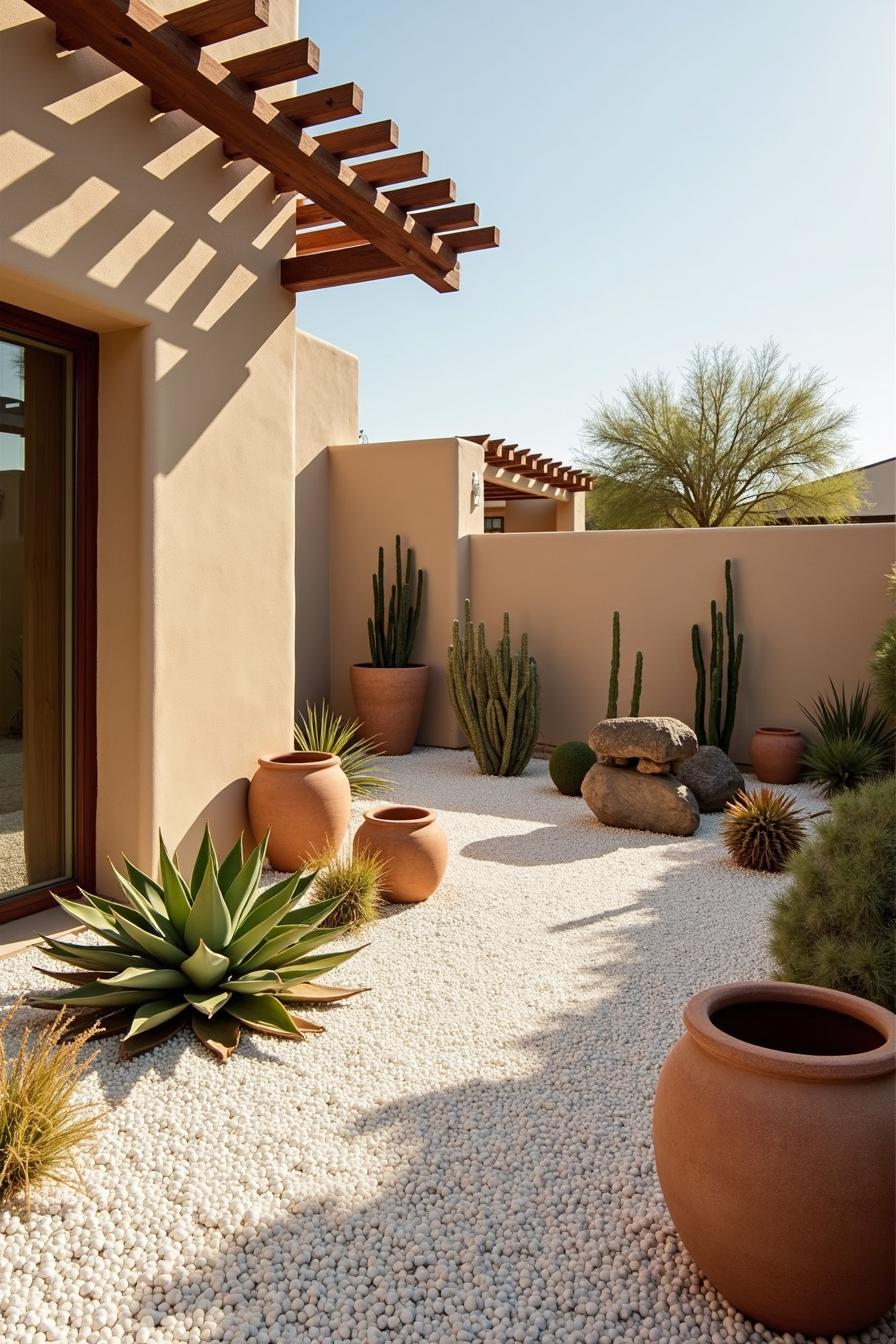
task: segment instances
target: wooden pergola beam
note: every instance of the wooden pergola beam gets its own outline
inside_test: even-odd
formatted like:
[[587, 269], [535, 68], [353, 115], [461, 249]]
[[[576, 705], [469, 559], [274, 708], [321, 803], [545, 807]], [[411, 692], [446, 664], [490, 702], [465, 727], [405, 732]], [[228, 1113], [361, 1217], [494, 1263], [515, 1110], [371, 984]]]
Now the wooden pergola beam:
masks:
[[[380, 279], [396, 277], [407, 273], [407, 267], [393, 261], [378, 249], [368, 245], [287, 258], [281, 262], [281, 284], [287, 289], [297, 293]], [[457, 270], [445, 278], [446, 283], [458, 282]]]
[[389, 158], [372, 160], [352, 164], [352, 170], [357, 177], [370, 184], [378, 187], [427, 177], [429, 172], [429, 155], [424, 151], [414, 151]]
[[[298, 256], [362, 246], [366, 240], [355, 231], [343, 225], [310, 230], [306, 229], [297, 232], [296, 249]], [[419, 216], [435, 236], [465, 229], [478, 222], [478, 208], [473, 204], [421, 212]]]
[[357, 115], [363, 110], [363, 92], [355, 82], [344, 84], [278, 100], [273, 104], [276, 108], [301, 126], [307, 127]]
[[[383, 192], [387, 199], [410, 211], [418, 207], [451, 205], [456, 199], [456, 183], [451, 179], [438, 179]], [[299, 202], [296, 208], [296, 230], [309, 229], [339, 223], [336, 217], [313, 203]], [[356, 170], [363, 165], [355, 165]]]
[[307, 195], [367, 239], [373, 252], [382, 254], [403, 273], [413, 273], [441, 292], [453, 292], [458, 284], [456, 251], [382, 195], [362, 175], [349, 168], [212, 57], [195, 41], [182, 33], [143, 0], [36, 0], [34, 7], [175, 106], [181, 108], [227, 143], [236, 145], [274, 175], [279, 187]]
[[252, 88], [267, 88], [317, 74], [320, 67], [320, 50], [316, 43], [307, 38], [299, 38], [267, 49], [242, 55], [224, 62], [225, 69]]
[[338, 159], [348, 158], [372, 153], [385, 152], [397, 148], [399, 143], [399, 133], [397, 125], [391, 119], [360, 125], [325, 133], [316, 137], [319, 146]]
[[[167, 21], [183, 35], [202, 46], [209, 45], [243, 35], [266, 26], [269, 22], [269, 0], [205, 0], [199, 3], [167, 15]], [[70, 7], [74, 10], [79, 7], [73, 3]]]

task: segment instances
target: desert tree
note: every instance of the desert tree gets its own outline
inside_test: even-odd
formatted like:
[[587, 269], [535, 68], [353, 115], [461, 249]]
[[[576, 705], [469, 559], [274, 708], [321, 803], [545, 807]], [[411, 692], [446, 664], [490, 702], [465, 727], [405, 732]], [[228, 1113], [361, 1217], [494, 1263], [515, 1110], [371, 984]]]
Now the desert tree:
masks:
[[848, 431], [853, 412], [835, 404], [828, 377], [816, 368], [803, 372], [789, 365], [776, 344], [771, 341], [745, 355], [729, 347], [697, 348], [690, 357], [678, 392], [664, 373], [632, 374], [619, 399], [601, 403], [584, 423], [581, 461], [597, 478], [589, 504], [589, 526], [603, 528], [750, 526], [770, 522], [782, 514], [798, 519], [844, 520], [858, 509], [863, 487], [862, 473], [839, 468], [849, 444]]

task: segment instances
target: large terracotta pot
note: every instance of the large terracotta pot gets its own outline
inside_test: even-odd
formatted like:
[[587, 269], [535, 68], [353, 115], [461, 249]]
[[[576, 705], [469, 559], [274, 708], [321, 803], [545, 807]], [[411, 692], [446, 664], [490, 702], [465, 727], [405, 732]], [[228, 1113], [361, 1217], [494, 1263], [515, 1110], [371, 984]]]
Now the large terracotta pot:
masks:
[[415, 903], [424, 901], [436, 890], [444, 874], [447, 862], [447, 840], [434, 812], [422, 807], [391, 805], [382, 805], [365, 812], [363, 822], [356, 833], [353, 844], [354, 852], [367, 850], [385, 859], [386, 869], [383, 896], [392, 903]]
[[886, 1312], [894, 1301], [894, 1146], [896, 1135], [896, 1016], [856, 996], [797, 984], [755, 983], [720, 986], [694, 995], [684, 1010], [685, 1035], [673, 1048], [661, 1072], [654, 1109], [654, 1142], [658, 1173], [671, 1217], [700, 1269], [728, 1301], [747, 1316], [779, 1330], [814, 1336], [858, 1331]]
[[764, 727], [754, 733], [750, 746], [750, 758], [752, 769], [760, 782], [785, 785], [796, 783], [800, 776], [800, 761], [805, 748], [805, 741], [798, 731], [788, 728]]
[[292, 872], [327, 849], [339, 847], [345, 836], [350, 816], [351, 798], [349, 781], [341, 768], [339, 756], [321, 752], [294, 751], [280, 755], [261, 757], [249, 788], [249, 814], [252, 831], [258, 840], [270, 830], [267, 854], [272, 866], [279, 871]]
[[404, 755], [411, 751], [419, 729], [429, 676], [429, 668], [424, 665], [410, 665], [406, 667], [377, 667], [371, 664], [355, 664], [350, 669], [350, 682], [357, 713], [365, 735], [373, 739], [384, 755]]

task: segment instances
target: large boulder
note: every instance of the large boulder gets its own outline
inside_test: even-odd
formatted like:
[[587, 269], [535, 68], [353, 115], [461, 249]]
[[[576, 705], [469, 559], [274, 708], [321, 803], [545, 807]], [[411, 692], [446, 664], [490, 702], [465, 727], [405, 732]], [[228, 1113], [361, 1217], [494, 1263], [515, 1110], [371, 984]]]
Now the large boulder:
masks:
[[720, 812], [745, 786], [744, 777], [727, 754], [715, 745], [700, 745], [693, 756], [676, 762], [672, 765], [672, 772], [696, 797], [701, 813]]
[[683, 836], [692, 835], [699, 825], [700, 813], [696, 799], [690, 790], [672, 774], [649, 775], [633, 770], [598, 763], [591, 768], [582, 783], [582, 796], [599, 820], [609, 826]]
[[617, 759], [639, 758], [662, 764], [692, 756], [697, 750], [697, 735], [688, 725], [672, 717], [655, 716], [651, 717], [626, 717], [604, 720], [594, 727], [589, 736], [589, 744], [598, 756]]

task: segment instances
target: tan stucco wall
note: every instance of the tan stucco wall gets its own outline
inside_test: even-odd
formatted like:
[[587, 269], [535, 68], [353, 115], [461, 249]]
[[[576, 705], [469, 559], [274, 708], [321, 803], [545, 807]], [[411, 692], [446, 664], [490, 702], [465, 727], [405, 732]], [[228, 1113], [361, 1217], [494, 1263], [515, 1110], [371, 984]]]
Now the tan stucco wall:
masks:
[[316, 703], [328, 697], [330, 660], [329, 491], [328, 445], [357, 443], [359, 427], [358, 392], [358, 358], [303, 331], [296, 332], [296, 469], [295, 494], [296, 545], [295, 562], [296, 620], [295, 651], [295, 702], [297, 715], [308, 702]]
[[534, 532], [552, 532], [556, 530], [557, 522], [557, 505], [553, 499], [526, 499], [518, 502], [514, 500], [506, 501], [504, 510], [505, 526], [505, 533]]
[[376, 567], [378, 546], [386, 549], [387, 576], [393, 574], [392, 550], [396, 533], [415, 550], [417, 563], [427, 574], [424, 606], [414, 659], [431, 666], [430, 685], [419, 741], [424, 744], [456, 746], [463, 744], [448, 699], [444, 668], [453, 620], [462, 614], [463, 602], [469, 591], [469, 538], [483, 531], [483, 506], [472, 507], [471, 491], [473, 471], [483, 475], [483, 448], [466, 441], [448, 438], [435, 440], [341, 445], [330, 448], [331, 700], [338, 712], [353, 713], [349, 681], [350, 664], [370, 660], [366, 621], [372, 610], [371, 575]]
[[495, 629], [505, 608], [510, 611], [515, 631], [527, 630], [541, 673], [543, 693], [541, 740], [550, 743], [583, 737], [605, 713], [613, 610], [621, 612], [622, 651], [620, 700], [629, 699], [635, 650], [643, 649], [645, 662], [641, 713], [674, 715], [692, 723], [695, 676], [691, 653], [691, 626], [698, 622], [707, 648], [710, 599], [724, 600], [724, 561], [733, 558], [737, 627], [745, 636], [733, 756], [746, 761], [750, 736], [757, 726], [806, 726], [798, 706], [826, 688], [828, 676], [850, 689], [867, 677], [872, 645], [890, 611], [884, 577], [893, 562], [896, 528], [890, 523], [855, 526], [630, 531], [472, 537], [469, 543], [472, 594], [476, 616]]
[[[4, 128], [0, 138], [0, 292], [7, 301], [102, 332], [100, 388], [98, 856], [125, 850], [149, 863], [157, 826], [187, 854], [207, 813], [222, 844], [245, 822], [245, 786], [258, 754], [289, 746], [293, 707], [293, 635], [295, 347], [293, 299], [278, 284], [278, 265], [293, 241], [293, 200], [274, 196], [272, 177], [250, 162], [225, 163], [218, 140], [181, 113], [153, 117], [147, 91], [90, 51], [60, 54], [52, 26], [20, 0], [0, 0], [0, 93]], [[274, 0], [270, 31], [239, 40], [241, 49], [295, 34], [293, 0]]]

